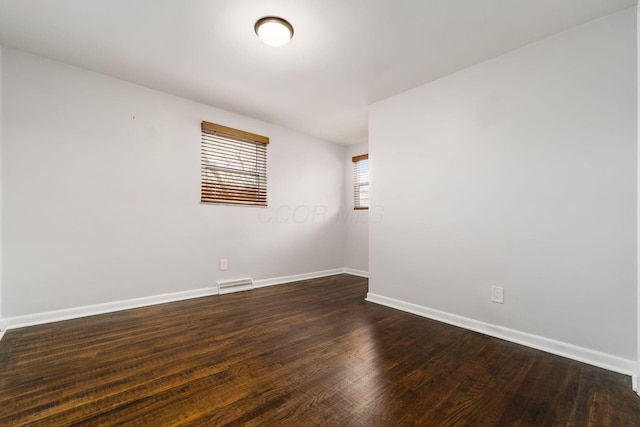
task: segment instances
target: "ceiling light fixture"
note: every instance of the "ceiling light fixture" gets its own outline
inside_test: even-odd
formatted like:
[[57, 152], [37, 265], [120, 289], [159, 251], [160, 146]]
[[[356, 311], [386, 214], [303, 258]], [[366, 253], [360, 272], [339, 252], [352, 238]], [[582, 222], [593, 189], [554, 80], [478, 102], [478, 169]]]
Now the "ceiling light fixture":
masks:
[[292, 25], [287, 21], [278, 17], [269, 16], [259, 19], [256, 23], [254, 29], [259, 38], [265, 43], [272, 46], [281, 46], [285, 44], [293, 37], [294, 31]]

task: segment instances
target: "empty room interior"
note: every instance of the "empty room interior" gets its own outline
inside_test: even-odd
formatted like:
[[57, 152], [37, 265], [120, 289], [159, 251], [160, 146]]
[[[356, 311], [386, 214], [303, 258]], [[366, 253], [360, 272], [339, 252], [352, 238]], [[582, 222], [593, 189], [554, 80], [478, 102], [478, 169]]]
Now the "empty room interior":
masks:
[[0, 425], [407, 426], [640, 426], [640, 297], [638, 282], [638, 9], [636, 0], [351, 0], [96, 0], [0, 0]]

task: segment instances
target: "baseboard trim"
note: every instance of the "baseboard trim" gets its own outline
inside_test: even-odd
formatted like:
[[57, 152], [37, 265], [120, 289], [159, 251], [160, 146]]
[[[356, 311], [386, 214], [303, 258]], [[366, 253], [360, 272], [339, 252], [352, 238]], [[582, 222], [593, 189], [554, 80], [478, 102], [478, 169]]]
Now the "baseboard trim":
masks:
[[20, 316], [5, 318], [4, 322], [6, 329], [12, 329], [67, 320], [101, 314], [154, 305], [183, 300], [214, 295], [218, 295], [218, 289], [216, 285], [215, 287], [173, 293], [161, 294], [152, 296], [119, 301], [85, 306]]
[[[18, 328], [55, 322], [125, 310], [189, 299], [215, 295], [220, 295], [218, 286], [213, 287], [165, 294], [86, 306], [5, 318], [0, 320], [1, 331]], [[253, 286], [257, 288], [334, 275], [345, 273], [345, 268], [334, 269], [254, 281]], [[1, 339], [4, 332], [0, 332]]]
[[325, 277], [345, 273], [345, 268], [337, 268], [339, 269], [334, 269], [302, 274], [292, 275], [279, 277], [268, 279], [257, 280], [253, 282], [254, 288], [260, 288], [282, 284], [311, 279]]
[[360, 270], [348, 268], [344, 268], [344, 273], [356, 276], [367, 278], [369, 277], [369, 272], [367, 271]]
[[[639, 393], [638, 378], [639, 364], [635, 361], [550, 339], [452, 314], [368, 292], [366, 299], [367, 301], [463, 328], [508, 341], [512, 342], [623, 374], [631, 376], [633, 389]], [[6, 330], [55, 322], [148, 306], [219, 294], [218, 287], [214, 287], [159, 295], [53, 311], [0, 319], [0, 341]], [[334, 269], [254, 281], [254, 287], [259, 288], [340, 274], [349, 274], [362, 277], [368, 277], [368, 272], [346, 268]]]
[[366, 299], [367, 301], [403, 311], [494, 337], [526, 346], [619, 373], [631, 376], [633, 385], [637, 388], [637, 362], [627, 359], [543, 337], [487, 323], [395, 299], [372, 293], [368, 293]]

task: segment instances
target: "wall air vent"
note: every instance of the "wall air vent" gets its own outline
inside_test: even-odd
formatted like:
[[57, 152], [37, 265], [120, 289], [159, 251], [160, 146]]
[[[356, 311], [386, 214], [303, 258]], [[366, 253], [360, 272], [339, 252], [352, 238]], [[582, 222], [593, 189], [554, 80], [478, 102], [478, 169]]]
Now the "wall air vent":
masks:
[[253, 282], [251, 278], [246, 278], [248, 279], [243, 279], [226, 281], [222, 281], [218, 282], [218, 287], [220, 295], [253, 289]]

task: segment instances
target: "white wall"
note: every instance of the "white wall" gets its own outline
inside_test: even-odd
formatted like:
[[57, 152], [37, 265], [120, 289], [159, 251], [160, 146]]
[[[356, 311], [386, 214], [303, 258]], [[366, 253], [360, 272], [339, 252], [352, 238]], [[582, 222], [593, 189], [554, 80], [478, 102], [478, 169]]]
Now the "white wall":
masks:
[[361, 272], [368, 272], [369, 265], [368, 260], [368, 234], [369, 210], [354, 210], [353, 173], [353, 168], [352, 157], [368, 153], [368, 143], [363, 143], [349, 146], [348, 145], [345, 156], [345, 186], [346, 190], [345, 213], [345, 230], [344, 249], [345, 259], [344, 264], [347, 269], [357, 270]]
[[[630, 360], [636, 360], [636, 166], [636, 15], [635, 7], [560, 34], [373, 105], [370, 109], [371, 203], [385, 207], [383, 219], [370, 224], [370, 293], [379, 295]], [[505, 287], [505, 305], [490, 303], [490, 285]]]
[[3, 98], [2, 94], [3, 83], [2, 72], [3, 68], [2, 64], [3, 50], [3, 46], [0, 44], [0, 330], [5, 329], [2, 321], [3, 317], [2, 306], [2, 226], [1, 228], [2, 220], [2, 164], [3, 130], [3, 117], [2, 112]]
[[[4, 176], [2, 237], [3, 316], [9, 317], [215, 286], [217, 280], [247, 277], [265, 279], [344, 267], [343, 222], [337, 220], [344, 204], [344, 147], [278, 127], [22, 52], [5, 48], [3, 62], [4, 156], [2, 164]], [[200, 122], [205, 120], [271, 137], [268, 149], [269, 208], [234, 207], [200, 204]], [[218, 272], [218, 258], [229, 259], [229, 271]]]
[[[640, 278], [638, 274], [638, 266], [640, 266], [640, 227], [637, 227], [637, 243], [636, 247], [637, 253], [636, 270], [637, 288], [637, 310], [636, 314], [637, 326], [637, 355], [636, 378], [640, 377]], [[636, 61], [637, 80], [636, 78], [637, 89], [636, 104], [640, 98], [640, 26], [638, 26], [638, 22], [640, 22], [640, 8], [637, 8], [636, 25], [636, 52], [637, 54]], [[638, 215], [636, 224], [640, 224], [640, 195], [637, 191], [637, 205], [636, 209]], [[637, 138], [640, 138], [640, 109], [638, 109], [637, 126]], [[637, 189], [640, 190], [640, 168], [637, 167]], [[640, 149], [637, 148], [637, 156], [638, 156], [636, 165], [640, 165]], [[635, 386], [638, 394], [640, 395], [640, 388], [636, 382]], [[636, 147], [640, 147], [640, 139], [637, 139], [638, 143]]]

